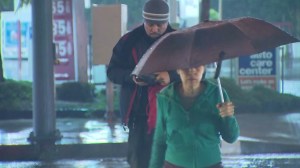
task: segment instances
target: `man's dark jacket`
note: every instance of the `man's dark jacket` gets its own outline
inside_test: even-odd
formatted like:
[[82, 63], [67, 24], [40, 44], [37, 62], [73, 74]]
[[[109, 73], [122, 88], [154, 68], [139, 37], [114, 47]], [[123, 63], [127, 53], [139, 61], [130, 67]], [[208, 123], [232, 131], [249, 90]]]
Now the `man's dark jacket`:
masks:
[[[140, 59], [146, 51], [156, 40], [151, 38], [147, 35], [143, 24], [130, 32], [121, 37], [113, 49], [113, 53], [109, 64], [107, 70], [107, 76], [113, 83], [121, 85], [120, 100], [120, 110], [123, 123], [127, 124], [134, 105], [136, 105], [135, 98], [139, 91], [141, 86], [136, 85], [132, 79], [131, 73]], [[177, 74], [174, 72], [169, 72], [170, 80], [173, 81], [178, 78]], [[169, 25], [165, 33], [169, 32], [174, 31]]]

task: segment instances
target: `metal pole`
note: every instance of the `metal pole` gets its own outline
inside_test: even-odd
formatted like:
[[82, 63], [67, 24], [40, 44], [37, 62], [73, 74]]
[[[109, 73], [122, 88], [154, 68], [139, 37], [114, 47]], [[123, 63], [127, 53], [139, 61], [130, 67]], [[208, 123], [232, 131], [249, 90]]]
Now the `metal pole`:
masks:
[[210, 4], [210, 0], [202, 0], [201, 2], [200, 0], [201, 8], [198, 9], [202, 10], [200, 12], [200, 18], [199, 16], [200, 22], [202, 22], [208, 20], [209, 20], [209, 14]]
[[22, 80], [22, 55], [21, 48], [22, 50], [21, 33], [21, 22], [19, 19], [17, 22], [17, 29], [18, 33], [17, 31], [18, 51], [18, 79], [21, 80]]
[[169, 0], [170, 12], [170, 23], [172, 24], [177, 23], [177, 1], [175, 0]]
[[52, 20], [52, 0], [32, 0], [32, 13], [33, 47], [33, 131], [30, 135], [29, 139], [32, 143], [41, 145], [46, 144], [54, 144], [57, 139], [61, 138], [56, 128], [56, 123], [55, 121], [56, 117], [54, 101], [54, 53], [53, 49]]
[[281, 83], [282, 81], [281, 86], [281, 93], [284, 93], [284, 47], [279, 48], [281, 49]]
[[223, 12], [222, 9], [223, 4], [222, 6], [222, 0], [219, 0], [218, 8], [219, 12], [219, 16], [220, 18], [218, 19], [222, 20], [223, 14], [221, 13]]

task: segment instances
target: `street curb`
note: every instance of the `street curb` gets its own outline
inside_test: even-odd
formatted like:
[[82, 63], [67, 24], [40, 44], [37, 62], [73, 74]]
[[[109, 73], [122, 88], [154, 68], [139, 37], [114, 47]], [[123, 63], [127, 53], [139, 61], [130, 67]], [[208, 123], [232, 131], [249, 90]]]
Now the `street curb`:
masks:
[[103, 143], [99, 144], [69, 144], [49, 146], [45, 147], [41, 150], [40, 146], [34, 145], [0, 145], [0, 161], [27, 161], [48, 160], [71, 159], [77, 159], [98, 158], [121, 157], [126, 157], [127, 153], [127, 143]]
[[263, 142], [245, 141], [240, 141], [241, 153], [242, 154], [249, 154], [268, 153], [299, 153], [300, 151], [300, 145], [294, 144], [284, 144], [268, 142]]
[[[126, 157], [127, 153], [128, 145], [127, 143], [99, 143], [95, 144], [71, 144], [55, 145], [51, 147], [47, 147], [42, 150], [36, 145], [0, 145], [0, 161], [31, 161], [48, 160], [71, 159], [92, 159], [99, 158]], [[222, 154], [250, 154], [273, 153], [300, 153], [300, 145], [292, 144], [285, 144], [265, 142], [251, 141], [240, 140], [235, 143], [236, 148], [233, 153], [229, 151]]]

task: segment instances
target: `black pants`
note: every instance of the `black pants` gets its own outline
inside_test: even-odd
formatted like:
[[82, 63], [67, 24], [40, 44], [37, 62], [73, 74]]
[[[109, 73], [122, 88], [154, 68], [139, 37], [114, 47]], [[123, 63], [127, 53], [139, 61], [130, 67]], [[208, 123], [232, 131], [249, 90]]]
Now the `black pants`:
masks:
[[130, 163], [131, 168], [148, 168], [148, 166], [151, 154], [151, 149], [152, 143], [153, 133], [149, 134], [147, 132], [147, 118], [148, 117], [145, 116], [141, 117], [136, 117], [130, 121], [129, 122], [129, 127], [128, 148], [128, 155], [127, 157], [129, 165]]

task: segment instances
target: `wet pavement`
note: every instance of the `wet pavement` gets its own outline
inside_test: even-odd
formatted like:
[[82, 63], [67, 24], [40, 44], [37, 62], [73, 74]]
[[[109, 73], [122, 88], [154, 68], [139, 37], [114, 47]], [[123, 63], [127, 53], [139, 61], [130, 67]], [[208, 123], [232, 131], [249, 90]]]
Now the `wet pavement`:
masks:
[[[300, 145], [300, 112], [292, 112], [294, 113], [278, 114], [263, 114], [259, 113], [237, 114], [236, 116], [241, 130], [241, 134], [239, 138], [240, 141], [257, 141], [284, 144], [291, 144]], [[57, 144], [85, 144], [108, 143], [127, 143], [128, 133], [123, 128], [118, 121], [112, 124], [108, 124], [105, 119], [77, 118], [58, 118], [56, 121], [56, 128], [59, 130], [63, 137]], [[32, 119], [18, 119], [16, 120], [1, 120], [0, 125], [0, 145], [23, 145], [30, 144], [27, 140], [32, 129]]]
[[[59, 130], [63, 137], [57, 144], [82, 144], [105, 143], [122, 143], [127, 142], [128, 134], [119, 123], [111, 125], [107, 123], [104, 119], [95, 119], [65, 118], [56, 119], [56, 128]], [[0, 145], [21, 145], [30, 144], [27, 139], [32, 131], [33, 124], [31, 119], [20, 119], [16, 120], [4, 120], [0, 122]]]
[[[295, 168], [300, 167], [300, 112], [295, 112], [286, 114], [240, 114], [236, 115], [241, 129], [241, 135], [238, 141], [233, 144], [222, 143], [222, 147], [223, 159], [225, 167], [262, 167]], [[68, 157], [51, 161], [4, 161], [0, 162], [0, 168], [13, 167], [11, 168], [32, 167], [70, 167], [79, 168], [86, 167], [91, 168], [95, 167], [102, 168], [125, 168], [129, 167], [125, 159], [127, 146], [126, 145], [128, 134], [118, 122], [114, 124], [109, 124], [103, 119], [94, 119], [60, 118], [56, 120], [56, 126], [63, 136], [61, 140], [56, 143], [59, 147], [61, 151], [69, 151]], [[2, 120], [0, 123], [0, 148], [16, 146], [31, 146], [27, 139], [32, 129], [32, 120], [28, 119], [20, 119], [18, 120]], [[80, 153], [92, 153], [87, 157], [77, 157]], [[69, 146], [71, 148], [79, 148], [76, 150], [64, 149]], [[108, 154], [106, 155], [101, 155], [100, 152]], [[99, 155], [96, 154], [98, 151]]]
[[[223, 162], [225, 168], [300, 168], [300, 154], [257, 154], [255, 155], [250, 155], [228, 156], [223, 156]], [[61, 160], [49, 162], [39, 162], [35, 161], [19, 162], [0, 162], [0, 168], [131, 168], [126, 162], [126, 158], [103, 158], [101, 159], [96, 159], [74, 160]]]

